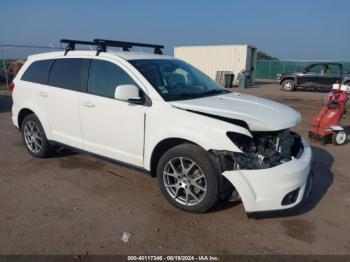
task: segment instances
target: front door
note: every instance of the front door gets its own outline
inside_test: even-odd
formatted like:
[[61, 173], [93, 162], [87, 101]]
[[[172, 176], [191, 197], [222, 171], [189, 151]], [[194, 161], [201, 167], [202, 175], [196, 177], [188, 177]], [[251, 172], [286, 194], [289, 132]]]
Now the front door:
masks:
[[144, 105], [138, 105], [123, 101], [119, 101], [114, 99], [115, 88], [120, 85], [129, 84], [137, 85], [135, 82], [125, 70], [113, 62], [96, 59], [92, 59], [89, 72], [88, 86], [86, 94], [81, 94], [80, 101], [80, 114], [83, 138], [86, 150], [107, 157], [138, 166], [143, 166], [144, 127], [146, 108]]
[[302, 74], [298, 76], [298, 86], [307, 87], [316, 88], [320, 86], [322, 76], [321, 73], [323, 70], [323, 64], [317, 64], [310, 67], [305, 69], [305, 70]]

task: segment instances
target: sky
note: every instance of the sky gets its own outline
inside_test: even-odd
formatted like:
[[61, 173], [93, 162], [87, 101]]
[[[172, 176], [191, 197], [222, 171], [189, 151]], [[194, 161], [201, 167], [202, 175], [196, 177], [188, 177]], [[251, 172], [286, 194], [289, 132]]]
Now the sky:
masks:
[[[62, 0], [56, 1], [34, 0], [7, 0], [0, 3], [0, 17], [3, 24], [0, 28], [0, 43], [4, 44], [37, 45], [59, 45], [60, 38], [68, 38], [86, 40], [101, 38], [162, 44], [166, 46], [165, 53], [172, 55], [174, 46], [193, 45], [250, 44], [267, 53], [280, 59], [313, 60], [350, 60], [350, 0], [244, 0], [237, 1], [229, 0], [178, 0], [174, 1], [160, 0], [135, 1], [103, 0], [94, 1], [86, 0]], [[5, 52], [19, 55], [20, 49], [6, 48]], [[41, 52], [36, 49], [29, 52]]]

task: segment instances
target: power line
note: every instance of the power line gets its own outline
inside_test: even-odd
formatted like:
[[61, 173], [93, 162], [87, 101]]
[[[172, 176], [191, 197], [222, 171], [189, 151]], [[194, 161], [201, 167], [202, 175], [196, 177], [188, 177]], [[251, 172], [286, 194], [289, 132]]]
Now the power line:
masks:
[[0, 44], [0, 46], [7, 47], [24, 48], [29, 48], [46, 49], [55, 49], [60, 50], [64, 49], [62, 47], [48, 46], [44, 46], [28, 45], [20, 45], [4, 44]]

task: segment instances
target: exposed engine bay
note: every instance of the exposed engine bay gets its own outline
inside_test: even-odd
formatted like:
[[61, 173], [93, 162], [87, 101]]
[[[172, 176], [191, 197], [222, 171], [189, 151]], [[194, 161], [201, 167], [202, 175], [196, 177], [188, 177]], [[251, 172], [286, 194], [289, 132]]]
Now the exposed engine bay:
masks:
[[253, 138], [241, 134], [229, 132], [227, 135], [231, 140], [243, 153], [223, 151], [213, 151], [213, 153], [216, 157], [222, 169], [227, 170], [250, 169], [263, 169], [273, 167], [289, 161], [294, 157], [297, 158], [302, 154], [303, 148], [300, 136], [288, 129], [266, 132], [252, 132]]

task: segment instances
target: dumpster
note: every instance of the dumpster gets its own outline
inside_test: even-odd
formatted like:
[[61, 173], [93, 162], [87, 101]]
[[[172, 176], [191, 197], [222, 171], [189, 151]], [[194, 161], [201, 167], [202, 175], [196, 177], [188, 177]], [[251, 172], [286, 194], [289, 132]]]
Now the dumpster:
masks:
[[224, 87], [227, 88], [232, 88], [233, 84], [234, 76], [234, 74], [230, 73], [226, 74], [225, 73], [224, 80]]

